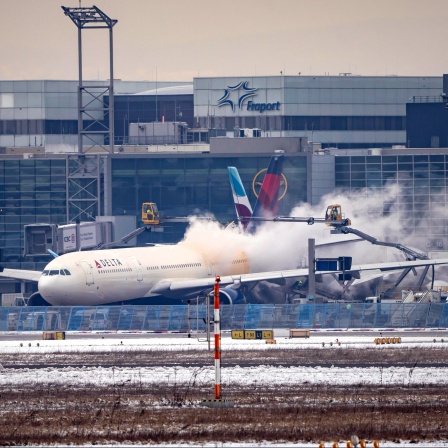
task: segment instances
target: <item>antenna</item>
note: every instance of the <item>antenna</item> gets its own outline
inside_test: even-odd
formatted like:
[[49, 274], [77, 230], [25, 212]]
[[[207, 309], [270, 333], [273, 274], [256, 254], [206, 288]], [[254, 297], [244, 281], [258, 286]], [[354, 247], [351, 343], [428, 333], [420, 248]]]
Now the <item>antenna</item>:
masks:
[[157, 65], [156, 67], [156, 106], [155, 104], [156, 110], [156, 120], [154, 121], [158, 122], [158, 91], [157, 74]]

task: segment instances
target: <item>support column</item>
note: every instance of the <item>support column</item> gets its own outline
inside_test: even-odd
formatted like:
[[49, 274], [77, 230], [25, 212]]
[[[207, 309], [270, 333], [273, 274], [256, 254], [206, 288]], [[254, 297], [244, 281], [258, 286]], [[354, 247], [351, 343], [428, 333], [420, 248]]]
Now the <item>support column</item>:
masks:
[[220, 368], [221, 352], [220, 329], [220, 296], [219, 287], [220, 277], [216, 276], [214, 288], [214, 342], [215, 376], [215, 400], [221, 400], [221, 373]]
[[316, 294], [315, 275], [315, 239], [308, 239], [308, 262], [309, 266], [308, 281], [308, 299], [314, 299]]

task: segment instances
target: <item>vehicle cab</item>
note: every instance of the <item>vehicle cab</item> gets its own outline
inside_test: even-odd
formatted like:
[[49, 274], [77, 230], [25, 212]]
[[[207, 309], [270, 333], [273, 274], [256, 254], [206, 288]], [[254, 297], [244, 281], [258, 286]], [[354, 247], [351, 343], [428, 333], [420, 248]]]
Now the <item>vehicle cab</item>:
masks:
[[152, 202], [144, 202], [142, 205], [142, 221], [144, 224], [151, 225], [158, 225], [160, 222], [160, 214], [158, 210], [157, 204]]
[[[330, 222], [338, 221], [342, 223], [340, 224], [347, 225], [351, 225], [351, 220], [349, 219], [344, 219], [342, 212], [342, 206], [339, 204], [332, 204], [327, 207], [327, 209], [325, 215], [325, 221], [327, 221], [327, 226], [331, 226], [333, 224]], [[345, 221], [344, 223], [342, 222]]]

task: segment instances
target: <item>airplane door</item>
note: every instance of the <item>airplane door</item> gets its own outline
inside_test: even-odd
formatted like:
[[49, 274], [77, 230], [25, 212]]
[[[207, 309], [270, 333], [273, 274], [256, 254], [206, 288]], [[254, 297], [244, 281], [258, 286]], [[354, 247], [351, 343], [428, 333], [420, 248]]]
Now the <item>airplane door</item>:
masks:
[[142, 266], [140, 262], [137, 258], [133, 257], [129, 257], [136, 268], [137, 272], [137, 281], [139, 282], [143, 281], [142, 268]]
[[94, 284], [94, 280], [93, 276], [92, 267], [87, 261], [81, 259], [80, 264], [85, 274], [86, 278], [86, 283], [87, 285], [91, 285]]

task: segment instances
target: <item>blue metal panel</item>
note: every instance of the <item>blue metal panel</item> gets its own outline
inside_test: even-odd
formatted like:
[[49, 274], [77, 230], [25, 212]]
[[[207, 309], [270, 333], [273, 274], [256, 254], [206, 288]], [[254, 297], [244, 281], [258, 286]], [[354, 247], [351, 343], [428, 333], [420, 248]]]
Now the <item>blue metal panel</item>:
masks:
[[300, 307], [300, 304], [286, 304], [284, 305], [275, 305], [275, 314], [274, 319], [273, 328], [295, 328], [297, 320]]
[[132, 321], [134, 312], [134, 306], [130, 305], [131, 306], [121, 306], [119, 318], [118, 323], [117, 330], [125, 331], [129, 331], [133, 329], [131, 323], [132, 325]]
[[185, 305], [175, 306], [177, 305], [170, 305], [170, 314], [168, 331], [187, 331], [188, 325], [186, 318], [187, 314], [187, 306]]
[[247, 329], [251, 329], [260, 328], [260, 324], [262, 308], [265, 305], [257, 304], [247, 304], [246, 307], [246, 312], [244, 328]]
[[315, 268], [316, 271], [337, 271], [338, 269], [338, 260], [339, 259], [335, 258], [327, 259], [316, 259], [316, 263]]
[[231, 319], [229, 318], [229, 323], [225, 322], [225, 327], [223, 324], [222, 329], [232, 330], [233, 329], [237, 330], [241, 330], [245, 329], [246, 315], [246, 311], [247, 305], [243, 304], [239, 304], [232, 307]]
[[167, 331], [169, 330], [171, 315], [171, 307], [168, 305], [161, 305], [159, 308], [158, 318], [157, 323], [158, 331]]
[[313, 326], [310, 328], [323, 328], [324, 323], [323, 319], [325, 318], [325, 309], [326, 305], [322, 304], [315, 304], [314, 307], [313, 320], [312, 318]]
[[338, 304], [334, 303], [329, 303], [325, 305], [323, 314], [322, 319], [322, 327], [325, 328], [335, 328], [336, 326], [336, 321], [339, 309], [338, 308]]
[[362, 309], [362, 316], [363, 328], [373, 328], [375, 324], [376, 317], [377, 311], [377, 305], [379, 304], [364, 303]]
[[363, 318], [364, 304], [362, 303], [354, 303], [352, 304], [347, 304], [345, 305], [350, 305], [350, 327], [353, 328], [364, 328], [364, 322]]
[[83, 318], [84, 307], [72, 307], [70, 313], [67, 329], [67, 331], [80, 331], [81, 329], [82, 322]]
[[[448, 327], [448, 304], [439, 303], [371, 304], [349, 303], [331, 303], [329, 304], [245, 304], [221, 306], [221, 329], [226, 330], [243, 329], [296, 328], [441, 328]], [[0, 308], [0, 331], [100, 331], [104, 330], [117, 331], [181, 331], [194, 330], [205, 331], [207, 323], [206, 306], [169, 305], [139, 306], [127, 305], [125, 306], [71, 307], [8, 307]], [[213, 307], [210, 308], [210, 321], [213, 322]]]
[[[239, 305], [220, 305], [220, 320], [221, 328], [227, 328], [236, 329], [232, 327], [233, 323], [234, 313], [234, 308], [237, 307], [241, 309], [241, 305], [242, 304]], [[204, 319], [206, 319], [206, 308], [204, 305], [203, 312]], [[245, 309], [245, 305], [242, 305], [243, 307]], [[210, 311], [212, 312], [212, 307]], [[212, 319], [214, 318], [211, 315]], [[205, 329], [205, 324], [204, 327]]]
[[149, 331], [158, 331], [160, 330], [159, 319], [160, 311], [160, 307], [161, 306], [158, 305], [154, 306], [147, 306], [145, 318], [143, 325], [143, 329]]
[[448, 327], [448, 303], [444, 303], [443, 306], [439, 323], [441, 328], [445, 328]]
[[[0, 308], [0, 331], [10, 331], [9, 325], [8, 324], [8, 320], [10, 313], [11, 312], [9, 307], [4, 307]], [[16, 329], [16, 325], [14, 329], [15, 331]]]
[[139, 305], [134, 307], [131, 324], [130, 325], [132, 330], [137, 331], [142, 331], [144, 326], [145, 317], [146, 311], [147, 306], [146, 306]]
[[427, 310], [423, 315], [423, 312], [421, 313], [422, 315], [420, 322], [422, 327], [431, 328], [439, 328], [440, 326], [443, 309], [447, 304], [433, 303], [429, 303], [420, 305], [425, 305], [425, 307]]
[[315, 305], [313, 304], [301, 304], [300, 306], [298, 315], [296, 328], [309, 328], [314, 327], [315, 322], [314, 321], [315, 309]]

